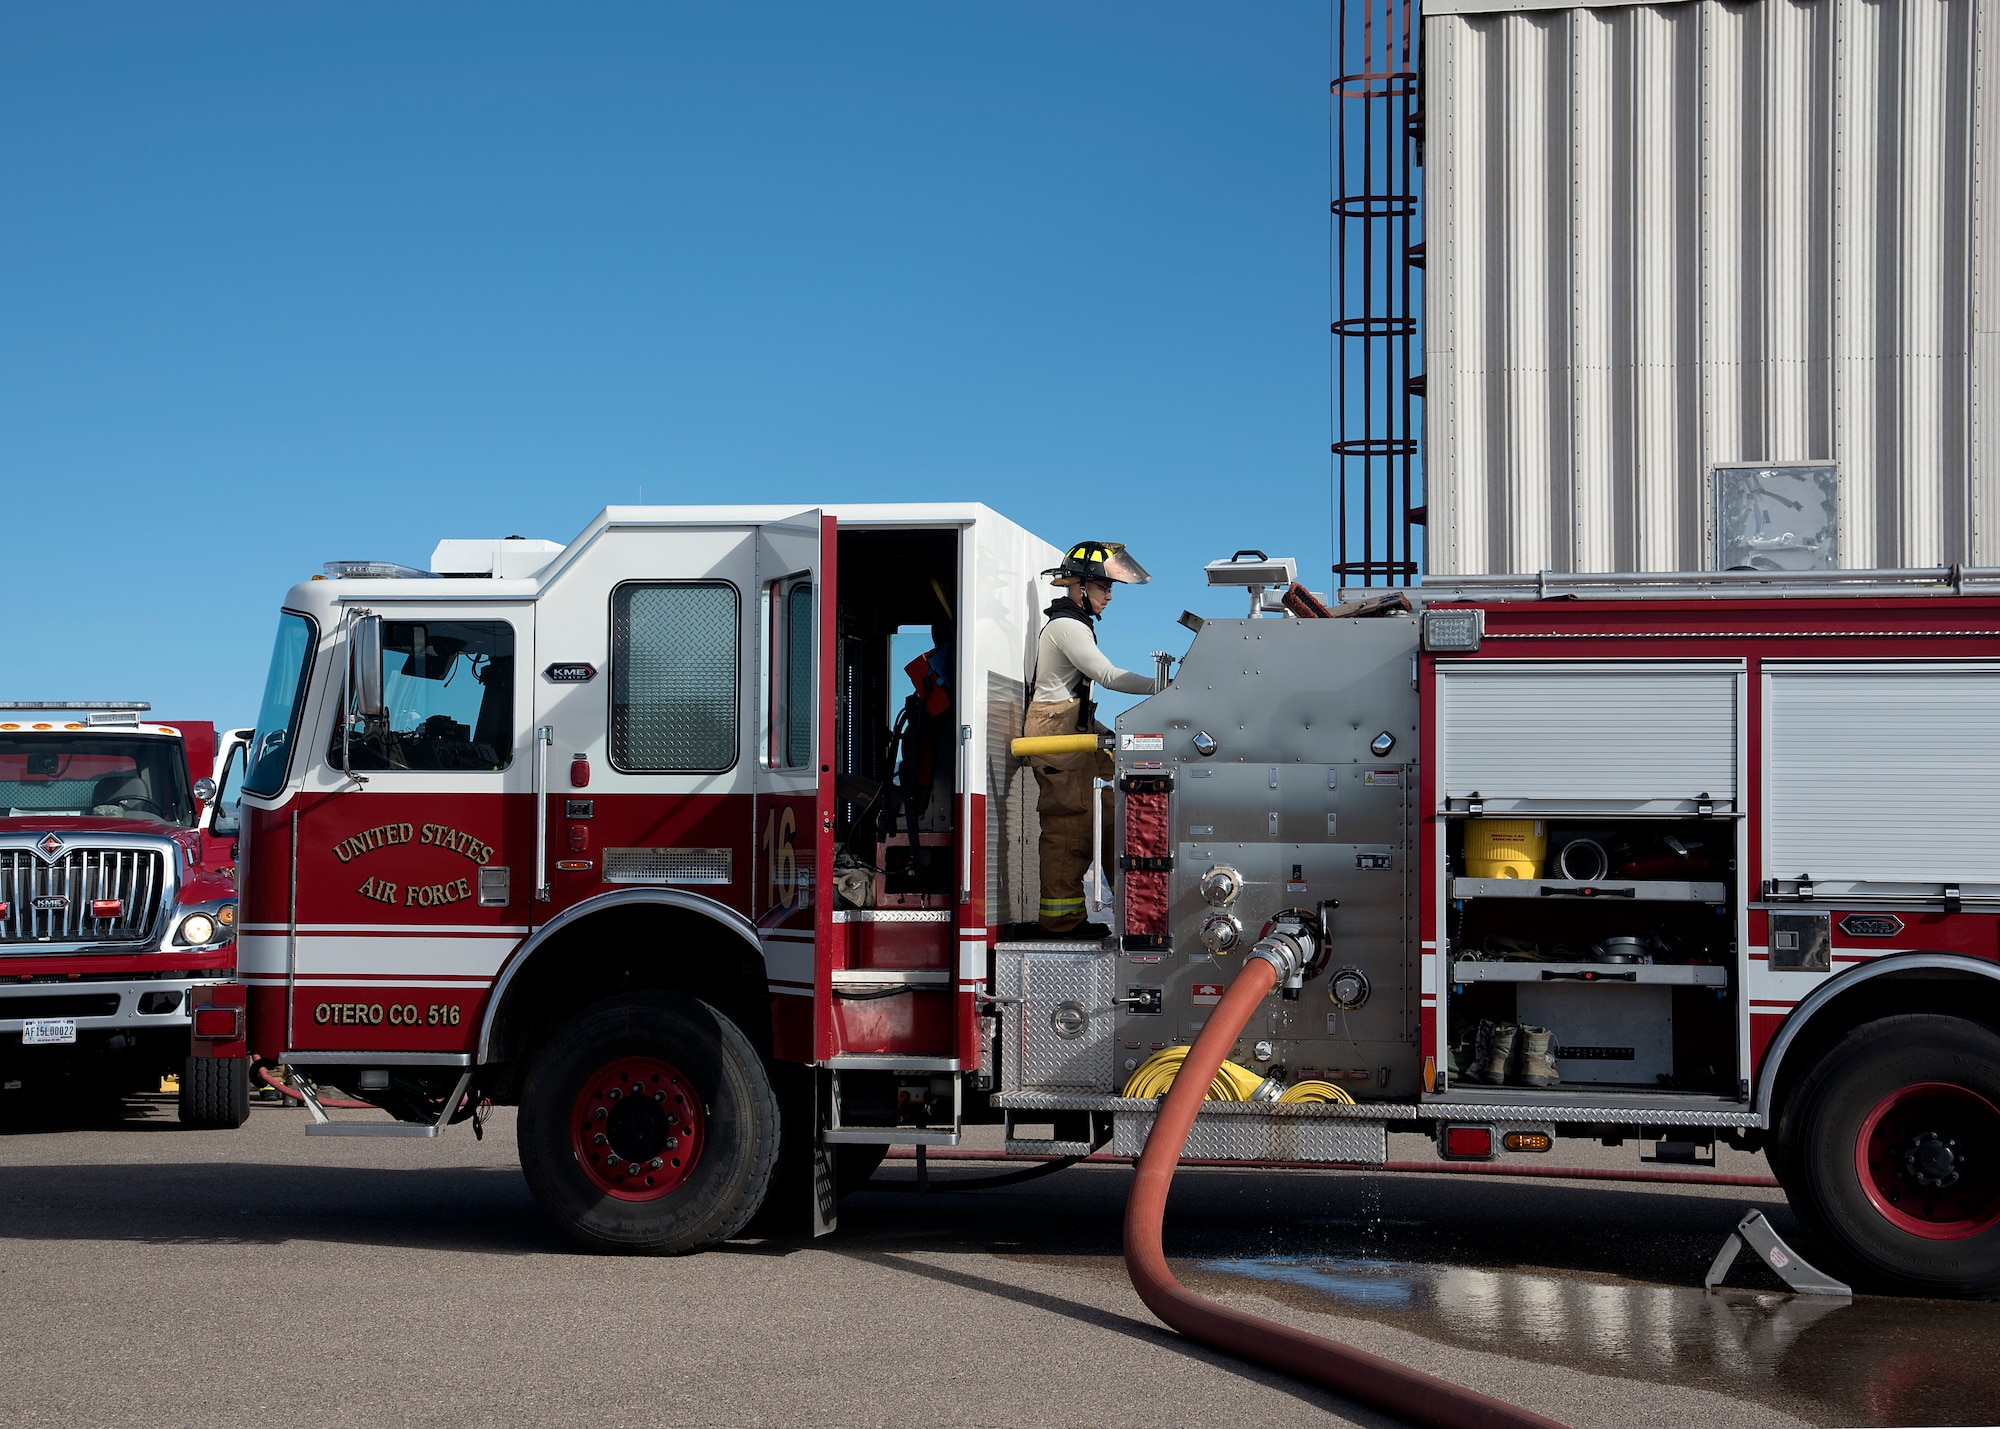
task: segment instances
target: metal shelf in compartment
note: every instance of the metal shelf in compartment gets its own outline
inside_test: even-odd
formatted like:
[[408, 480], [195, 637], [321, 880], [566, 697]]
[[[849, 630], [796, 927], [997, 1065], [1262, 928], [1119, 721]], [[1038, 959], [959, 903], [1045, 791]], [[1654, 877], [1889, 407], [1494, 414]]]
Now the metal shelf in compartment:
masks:
[[1451, 896], [1455, 899], [1487, 898], [1536, 900], [1553, 903], [1604, 902], [1683, 902], [1722, 904], [1727, 900], [1727, 885], [1721, 882], [1700, 882], [1665, 880], [1601, 880], [1592, 882], [1557, 879], [1521, 879], [1454, 877], [1451, 882]]
[[1452, 966], [1453, 983], [1488, 982], [1532, 983], [1545, 982], [1601, 983], [1616, 985], [1646, 985], [1726, 987], [1730, 981], [1727, 968], [1714, 965], [1678, 964], [1622, 964], [1589, 962], [1484, 961], [1462, 960]]

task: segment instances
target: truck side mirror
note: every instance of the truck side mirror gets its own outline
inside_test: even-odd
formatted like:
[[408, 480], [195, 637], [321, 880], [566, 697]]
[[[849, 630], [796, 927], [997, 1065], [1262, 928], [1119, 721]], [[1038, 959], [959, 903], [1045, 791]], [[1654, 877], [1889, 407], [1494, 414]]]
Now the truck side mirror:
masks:
[[350, 651], [350, 715], [372, 723], [386, 718], [387, 712], [383, 692], [382, 621], [378, 614], [357, 615], [352, 623]]
[[216, 793], [216, 782], [211, 778], [204, 776], [194, 780], [192, 791], [194, 798], [204, 804], [212, 803]]

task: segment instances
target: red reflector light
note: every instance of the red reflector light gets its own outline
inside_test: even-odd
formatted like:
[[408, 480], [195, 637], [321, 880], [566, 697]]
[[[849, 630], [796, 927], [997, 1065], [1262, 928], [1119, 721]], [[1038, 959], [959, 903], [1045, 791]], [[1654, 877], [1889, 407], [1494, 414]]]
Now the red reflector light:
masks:
[[193, 1035], [206, 1039], [233, 1040], [241, 1034], [241, 1009], [228, 1006], [206, 1006], [195, 1009], [193, 1019]]
[[1441, 1153], [1447, 1159], [1491, 1159], [1493, 1152], [1493, 1129], [1487, 1126], [1448, 1126], [1445, 1131]]
[[91, 902], [91, 917], [101, 919], [117, 918], [122, 915], [122, 899], [98, 899]]
[[590, 781], [590, 764], [586, 754], [574, 754], [570, 768], [570, 781], [573, 788], [587, 788]]

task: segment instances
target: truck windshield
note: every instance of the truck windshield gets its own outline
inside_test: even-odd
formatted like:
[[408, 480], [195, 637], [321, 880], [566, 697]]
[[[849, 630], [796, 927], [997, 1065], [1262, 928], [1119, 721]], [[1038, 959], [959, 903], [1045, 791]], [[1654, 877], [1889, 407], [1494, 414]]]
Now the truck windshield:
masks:
[[291, 612], [282, 613], [242, 786], [247, 793], [273, 795], [283, 786], [301, 708], [317, 629], [307, 617]]
[[193, 823], [194, 813], [187, 781], [184, 751], [179, 739], [160, 736], [111, 736], [81, 732], [67, 737], [61, 734], [0, 734], [0, 804], [8, 817], [91, 816], [147, 820], [186, 827]]

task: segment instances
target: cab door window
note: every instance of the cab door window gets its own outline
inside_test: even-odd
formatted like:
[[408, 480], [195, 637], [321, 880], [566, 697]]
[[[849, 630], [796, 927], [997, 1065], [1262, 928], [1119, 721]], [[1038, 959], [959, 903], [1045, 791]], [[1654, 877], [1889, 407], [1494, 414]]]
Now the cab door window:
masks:
[[734, 767], [739, 753], [739, 607], [736, 587], [719, 581], [621, 584], [612, 596], [611, 760], [620, 771], [648, 773], [719, 773]]
[[770, 642], [768, 662], [770, 715], [768, 761], [772, 768], [801, 769], [813, 763], [813, 587], [808, 579], [792, 578], [770, 583], [766, 593], [770, 620]]
[[514, 745], [514, 632], [510, 623], [495, 621], [412, 620], [383, 622], [383, 694], [388, 713], [385, 720], [352, 719], [335, 727], [328, 755], [333, 766], [355, 770], [500, 771], [510, 766]]

